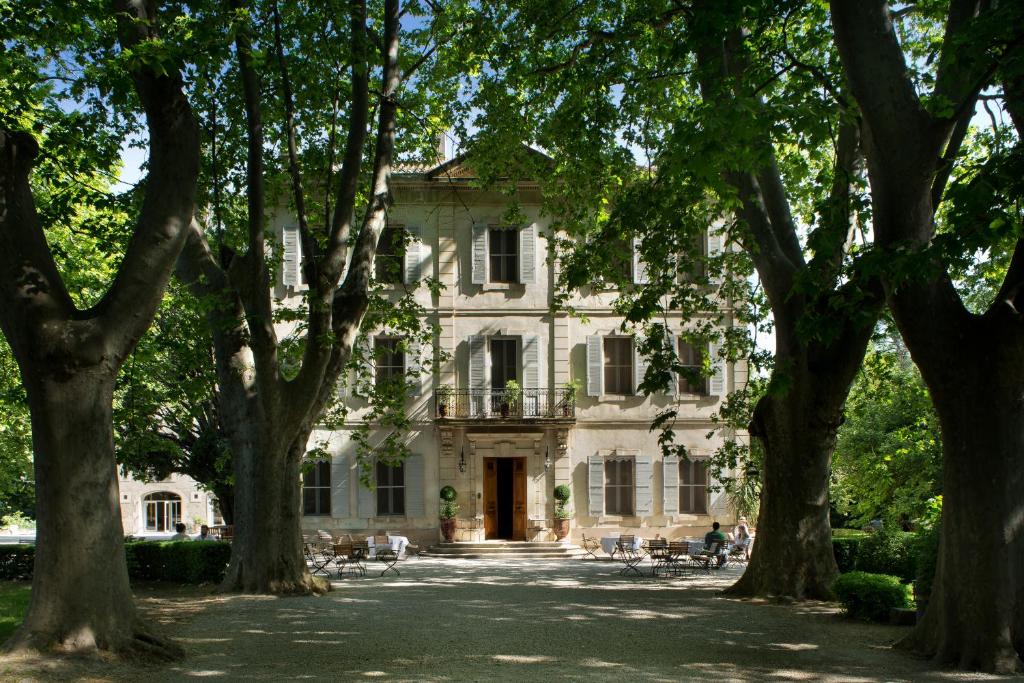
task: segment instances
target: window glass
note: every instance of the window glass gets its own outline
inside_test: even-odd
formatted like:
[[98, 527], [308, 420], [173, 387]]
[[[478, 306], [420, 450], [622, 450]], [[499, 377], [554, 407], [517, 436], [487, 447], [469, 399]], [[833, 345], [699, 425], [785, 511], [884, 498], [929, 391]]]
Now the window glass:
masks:
[[303, 486], [302, 490], [304, 515], [327, 515], [331, 514], [330, 497], [330, 461], [318, 461], [308, 470], [303, 472]]
[[489, 229], [489, 281], [499, 283], [513, 283], [518, 282], [518, 231], [514, 229], [493, 227]]
[[378, 282], [393, 284], [400, 284], [403, 280], [403, 265], [405, 248], [404, 231], [403, 225], [385, 226], [380, 239], [375, 257], [375, 277]]
[[399, 339], [386, 337], [375, 337], [374, 342], [375, 370], [376, 385], [380, 386], [387, 382], [396, 380], [404, 381], [404, 368], [405, 364], [404, 353]]
[[181, 499], [178, 495], [166, 492], [158, 492], [146, 496], [144, 499], [146, 531], [172, 531], [177, 523], [181, 521]]
[[633, 357], [632, 340], [627, 337], [605, 337], [604, 342], [604, 390], [605, 394], [628, 395], [633, 395]]
[[503, 390], [507, 381], [512, 380], [518, 380], [518, 339], [490, 339], [491, 359], [491, 387], [495, 390]]
[[377, 501], [377, 514], [381, 516], [390, 515], [405, 515], [405, 507], [404, 463], [389, 465], [379, 461], [376, 465]]
[[703, 363], [703, 354], [700, 348], [695, 345], [679, 340], [679, 356], [680, 362], [689, 373], [683, 372], [679, 374], [679, 392], [687, 394], [707, 395], [707, 379], [702, 375]]
[[706, 460], [702, 459], [682, 461], [678, 464], [680, 469], [679, 478], [679, 496], [680, 512], [700, 514], [707, 514], [707, 475]]
[[605, 461], [605, 510], [608, 515], [634, 515], [633, 496], [633, 473], [634, 461], [630, 458], [625, 459], [609, 459]]

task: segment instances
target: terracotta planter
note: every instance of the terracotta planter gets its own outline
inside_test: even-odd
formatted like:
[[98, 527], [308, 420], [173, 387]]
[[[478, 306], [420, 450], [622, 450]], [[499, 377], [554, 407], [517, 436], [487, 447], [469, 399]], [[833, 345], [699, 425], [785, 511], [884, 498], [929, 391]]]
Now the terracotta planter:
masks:
[[568, 536], [570, 529], [570, 519], [554, 519], [554, 530], [557, 540], [562, 541]]
[[449, 519], [442, 519], [440, 523], [441, 525], [441, 529], [445, 542], [452, 542], [453, 540], [456, 527], [456, 520], [453, 518]]

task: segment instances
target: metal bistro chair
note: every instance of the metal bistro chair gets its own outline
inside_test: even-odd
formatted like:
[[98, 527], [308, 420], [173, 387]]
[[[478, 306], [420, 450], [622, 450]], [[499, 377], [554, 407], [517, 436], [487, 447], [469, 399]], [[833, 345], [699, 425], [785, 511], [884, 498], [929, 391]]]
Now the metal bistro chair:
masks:
[[361, 576], [365, 576], [366, 571], [364, 563], [369, 554], [369, 546], [367, 542], [363, 541], [361, 542], [357, 541], [350, 544], [339, 544], [334, 546], [335, 556], [335, 560], [339, 568], [339, 579], [343, 576], [346, 568], [349, 567]]
[[588, 556], [596, 560], [599, 559], [595, 553], [602, 548], [600, 541], [595, 538], [582, 535], [581, 547], [584, 552], [583, 560]]
[[331, 576], [328, 567], [335, 558], [335, 553], [332, 546], [314, 541], [303, 543], [304, 552], [307, 563], [312, 566], [312, 574], [322, 573], [326, 576]]
[[619, 574], [626, 575], [632, 572], [638, 576], [642, 576], [638, 566], [643, 559], [645, 555], [635, 548], [635, 536], [631, 535], [620, 535], [618, 542], [616, 544], [616, 554], [618, 558], [624, 565]]
[[[688, 542], [688, 559], [687, 563], [690, 567], [702, 570], [705, 574], [710, 574], [711, 562], [714, 559], [712, 555], [705, 554], [702, 542]], [[712, 545], [712, 551], [718, 545], [716, 543]]]
[[669, 556], [668, 551], [668, 543], [667, 539], [658, 538], [647, 541], [647, 550], [652, 562], [652, 576], [657, 576], [659, 569], [667, 569]]
[[674, 576], [678, 576], [684, 573], [687, 568], [687, 564], [689, 547], [687, 543], [683, 541], [671, 541], [666, 548], [666, 555], [664, 563], [664, 567], [667, 572], [671, 572]]

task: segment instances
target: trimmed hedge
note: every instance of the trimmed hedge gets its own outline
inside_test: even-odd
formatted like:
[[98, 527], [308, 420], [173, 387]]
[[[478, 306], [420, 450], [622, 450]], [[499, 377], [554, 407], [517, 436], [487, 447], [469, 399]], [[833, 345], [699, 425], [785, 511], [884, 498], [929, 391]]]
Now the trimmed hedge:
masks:
[[910, 606], [910, 587], [900, 582], [900, 578], [896, 576], [858, 571], [853, 571], [839, 576], [831, 587], [848, 615], [856, 618], [881, 622], [888, 621], [891, 608], [904, 608]]
[[896, 530], [883, 530], [861, 537], [833, 537], [833, 550], [840, 574], [855, 571], [899, 576], [905, 582], [914, 581], [916, 574], [916, 559], [917, 551], [914, 534]]
[[[218, 582], [222, 579], [231, 554], [230, 543], [213, 541], [193, 542], [131, 542], [125, 544], [126, 561], [130, 579], [156, 580], [192, 584]], [[31, 580], [35, 547], [31, 545], [0, 546], [0, 580]]]

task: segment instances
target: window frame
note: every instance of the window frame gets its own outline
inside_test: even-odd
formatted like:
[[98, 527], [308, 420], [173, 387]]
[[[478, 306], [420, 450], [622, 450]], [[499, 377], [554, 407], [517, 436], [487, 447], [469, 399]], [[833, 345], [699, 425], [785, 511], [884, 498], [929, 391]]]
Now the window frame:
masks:
[[[709, 378], [703, 375], [705, 351], [700, 346], [690, 343], [679, 337], [676, 351], [681, 367], [685, 369], [693, 369], [698, 377], [699, 387], [692, 386], [693, 380], [683, 372], [677, 373], [677, 390], [681, 395], [709, 396]], [[692, 351], [694, 358], [688, 359], [684, 357], [684, 348]]]
[[[486, 241], [487, 255], [487, 282], [494, 284], [520, 284], [520, 261], [521, 257], [520, 248], [519, 229], [515, 226], [492, 225], [488, 225]], [[497, 245], [512, 251], [498, 251], [495, 244], [496, 238], [500, 235], [497, 241], [508, 243]], [[497, 275], [500, 270], [503, 277]]]
[[[162, 532], [168, 532], [174, 530], [176, 524], [182, 521], [182, 507], [183, 501], [181, 496], [172, 492], [159, 491], [147, 494], [143, 498], [143, 522], [145, 531]], [[154, 526], [150, 526], [150, 519], [149, 510], [151, 505], [154, 510]], [[162, 517], [165, 522], [164, 528], [159, 528], [159, 521]], [[163, 510], [162, 515], [158, 510]]]
[[406, 228], [404, 224], [389, 224], [383, 229], [374, 258], [374, 279], [379, 283], [392, 286], [397, 286], [405, 283]]
[[[626, 517], [636, 516], [636, 458], [631, 456], [604, 457], [604, 480], [603, 484], [604, 496], [604, 514], [611, 516]], [[629, 475], [628, 482], [616, 481], [611, 481], [610, 470], [614, 470], [615, 478], [620, 478], [624, 471], [628, 471]], [[628, 494], [628, 508], [624, 503], [624, 493]], [[614, 508], [611, 504], [613, 498], [615, 503]]]
[[[635, 396], [634, 382], [635, 366], [635, 350], [633, 338], [627, 336], [610, 335], [602, 337], [602, 394], [608, 396]], [[614, 363], [609, 363], [609, 343], [616, 345], [625, 345], [625, 351], [621, 351], [628, 360], [628, 364]], [[619, 384], [625, 378], [625, 391]], [[610, 377], [615, 379], [615, 382], [610, 381]]]
[[[406, 516], [407, 502], [405, 461], [391, 465], [378, 460], [375, 464], [374, 473], [376, 488], [375, 510], [378, 517], [402, 517]], [[401, 491], [401, 510], [397, 509], [395, 493]], [[385, 482], [381, 481], [382, 468], [390, 474]], [[395, 484], [396, 472], [401, 476], [401, 484]]]
[[[709, 458], [705, 457], [692, 457], [688, 459], [680, 458], [679, 462], [678, 509], [681, 514], [707, 515], [709, 508], [708, 491], [708, 472], [707, 467]], [[693, 478], [692, 474], [696, 472], [696, 467], [700, 467], [703, 474], [703, 483], [692, 483]], [[702, 509], [696, 505], [696, 496], [698, 491], [703, 503]]]
[[[302, 516], [330, 516], [332, 512], [331, 497], [331, 460], [316, 460], [312, 468], [302, 472]], [[308, 511], [307, 498], [307, 491], [313, 492], [313, 511]]]
[[[393, 382], [397, 376], [404, 383], [406, 367], [406, 352], [402, 347], [402, 338], [389, 335], [373, 335], [374, 386], [378, 388], [388, 382]], [[396, 358], [400, 360], [399, 364], [394, 363]], [[392, 344], [391, 348], [383, 348]]]

